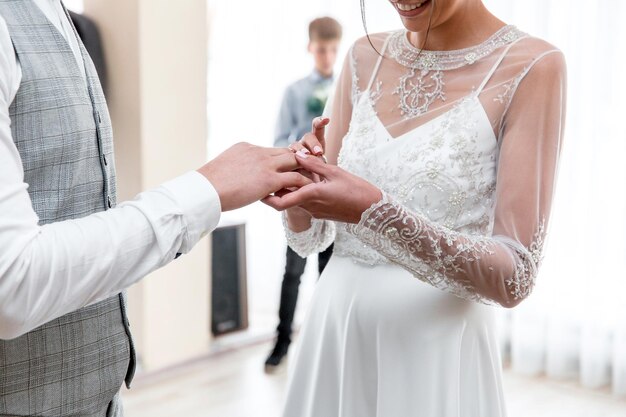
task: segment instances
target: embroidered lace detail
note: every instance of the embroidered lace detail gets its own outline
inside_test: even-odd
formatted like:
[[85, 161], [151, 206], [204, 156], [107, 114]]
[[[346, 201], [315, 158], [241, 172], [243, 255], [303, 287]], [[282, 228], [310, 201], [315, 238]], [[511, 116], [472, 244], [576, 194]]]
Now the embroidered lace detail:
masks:
[[445, 101], [443, 72], [439, 71], [431, 72], [427, 70], [422, 70], [418, 71], [412, 67], [408, 73], [400, 78], [399, 84], [392, 93], [400, 96], [398, 106], [405, 118], [411, 118], [426, 113], [430, 105], [438, 99]]
[[290, 230], [287, 219], [287, 215], [283, 211], [282, 216], [283, 224], [288, 245], [300, 256], [305, 258], [313, 254], [322, 252], [328, 248], [334, 241], [336, 232], [336, 227], [334, 222], [330, 221], [316, 219], [312, 219], [310, 228], [302, 232], [297, 233]]
[[495, 50], [516, 40], [527, 35], [518, 29], [513, 25], [506, 25], [500, 29], [483, 42], [477, 45], [462, 49], [446, 51], [435, 51], [423, 50], [420, 55], [420, 50], [411, 44], [408, 39], [406, 30], [401, 30], [392, 34], [390, 39], [388, 48], [390, 56], [402, 65], [410, 68], [429, 71], [438, 71], [456, 69], [466, 65], [470, 65], [490, 54]]
[[514, 275], [506, 281], [507, 286], [511, 289], [510, 293], [513, 295], [515, 300], [523, 299], [529, 296], [533, 289], [538, 271], [543, 259], [544, 242], [546, 238], [545, 217], [539, 225], [528, 248], [520, 247], [516, 245], [511, 245], [515, 251], [518, 258], [515, 269]]
[[388, 258], [389, 260], [402, 266], [419, 279], [433, 286], [463, 298], [485, 303], [491, 303], [477, 294], [469, 280], [458, 279], [454, 280], [448, 277], [463, 271], [463, 264], [480, 260], [483, 255], [493, 254], [491, 243], [487, 237], [465, 235], [428, 224], [423, 215], [408, 212], [403, 206], [393, 201], [387, 194], [383, 192], [383, 199], [364, 212], [358, 225], [347, 225], [347, 230]]
[[[457, 103], [434, 122], [411, 132], [412, 141], [391, 151], [380, 152], [392, 140], [378, 121], [371, 97], [364, 93], [354, 109], [349, 131], [344, 139], [339, 155], [339, 166], [366, 179], [412, 210], [423, 212], [430, 220], [464, 233], [488, 235], [491, 231], [496, 179], [495, 168], [496, 143], [493, 137], [486, 141], [477, 140], [481, 124], [479, 107], [480, 103], [473, 95]], [[347, 231], [344, 224], [337, 224], [334, 254], [351, 257], [355, 262], [370, 265], [389, 263], [388, 259]]]
[[[344, 77], [341, 85], [346, 108], [333, 111], [345, 123], [333, 132], [342, 139], [337, 163], [343, 169], [368, 181], [395, 200], [370, 208], [357, 226], [331, 222], [315, 224], [303, 234], [291, 234], [290, 245], [305, 255], [323, 250], [333, 238], [325, 237], [329, 227], [334, 227], [335, 256], [349, 257], [355, 263], [373, 265], [396, 263], [429, 284], [467, 299], [510, 306], [531, 294], [541, 257], [545, 231], [538, 225], [545, 213], [538, 207], [536, 214], [515, 211], [524, 207], [515, 203], [536, 191], [543, 181], [534, 176], [544, 172], [550, 179], [550, 155], [543, 151], [531, 154], [543, 159], [519, 166], [520, 173], [511, 171], [511, 164], [503, 163], [494, 125], [506, 110], [498, 101], [508, 102], [518, 88], [520, 71], [525, 74], [532, 63], [554, 50], [552, 46], [541, 44], [543, 55], [526, 51], [534, 44], [530, 38], [521, 48], [502, 48], [486, 58], [485, 65], [470, 64], [502, 42], [513, 42], [522, 35], [512, 28], [513, 35], [495, 34], [490, 47], [472, 49], [476, 53], [462, 70], [446, 72], [433, 64], [425, 68], [406, 68], [390, 58], [384, 61], [364, 42], [355, 43], [363, 52], [353, 52], [352, 80]], [[507, 186], [506, 178], [520, 175], [529, 180], [520, 186], [520, 193], [506, 193], [501, 205], [496, 205], [496, 183]], [[402, 76], [407, 73], [415, 75], [405, 79], [396, 94], [406, 95], [407, 114], [430, 111], [433, 116], [405, 120], [398, 110], [398, 95], [391, 95]], [[529, 144], [526, 133], [509, 130], [506, 135], [510, 147], [539, 145], [539, 140]], [[376, 45], [384, 45], [390, 35], [384, 32], [375, 39]], [[541, 138], [543, 134], [534, 124], [523, 127]], [[438, 70], [445, 75], [440, 86], [431, 78]], [[533, 171], [534, 163], [545, 163], [547, 168]], [[422, 86], [416, 86], [416, 77], [424, 77]], [[533, 110], [523, 116], [535, 121]], [[506, 62], [506, 70], [500, 72], [500, 62]], [[351, 89], [354, 95], [352, 104], [348, 98]], [[497, 75], [493, 84], [488, 84], [492, 75]], [[380, 49], [389, 58], [389, 49]], [[433, 111], [444, 99], [446, 104]], [[429, 107], [429, 96], [436, 102]]]
[[[471, 264], [489, 265], [491, 256], [496, 254], [497, 245], [506, 244], [495, 237], [462, 233], [448, 229], [427, 219], [422, 213], [410, 211], [383, 192], [383, 198], [363, 213], [361, 220], [357, 225], [346, 225], [346, 230], [383, 255], [392, 262], [396, 263], [408, 270], [417, 278], [433, 286], [462, 298], [492, 305], [499, 301], [489, 299], [480, 294], [468, 276], [467, 272]], [[542, 250], [544, 230], [543, 225], [537, 232], [529, 250], [522, 247], [516, 250], [518, 257], [514, 269], [513, 276], [505, 281], [508, 290], [515, 300], [527, 297], [533, 288], [538, 266], [536, 260], [540, 259], [540, 254]], [[492, 271], [493, 265], [487, 268]]]
[[543, 253], [546, 236], [547, 232], [545, 226], [545, 217], [540, 224], [537, 231], [534, 236], [533, 240], [529, 247], [530, 254], [535, 264], [539, 267], [543, 260]]
[[518, 74], [515, 78], [513, 78], [502, 86], [502, 92], [497, 95], [493, 100], [500, 103], [504, 105], [507, 109], [519, 84], [526, 75], [530, 67], [526, 67], [523, 71]]
[[446, 101], [443, 71], [455, 69], [471, 64], [492, 53], [496, 49], [516, 40], [525, 34], [512, 25], [506, 25], [485, 41], [476, 46], [458, 50], [446, 51], [421, 51], [409, 43], [406, 30], [397, 31], [391, 35], [388, 48], [390, 56], [402, 65], [410, 69], [407, 73], [400, 78], [399, 85], [393, 90], [393, 94], [400, 96], [398, 107], [406, 120], [426, 113], [431, 105], [437, 100]]

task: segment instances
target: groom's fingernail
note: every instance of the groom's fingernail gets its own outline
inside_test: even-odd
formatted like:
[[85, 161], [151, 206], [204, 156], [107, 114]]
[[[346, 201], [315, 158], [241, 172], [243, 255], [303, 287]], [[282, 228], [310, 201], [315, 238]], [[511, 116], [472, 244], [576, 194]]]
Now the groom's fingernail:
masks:
[[310, 152], [307, 148], [303, 148], [301, 151], [306, 154], [310, 154]]
[[[299, 150], [295, 155], [304, 159], [308, 158], [307, 152], [306, 154], [304, 151], [305, 150]], [[308, 150], [307, 151], [308, 153]]]
[[314, 148], [314, 152], [317, 154], [322, 153], [323, 151], [321, 147], [319, 146], [315, 146]]

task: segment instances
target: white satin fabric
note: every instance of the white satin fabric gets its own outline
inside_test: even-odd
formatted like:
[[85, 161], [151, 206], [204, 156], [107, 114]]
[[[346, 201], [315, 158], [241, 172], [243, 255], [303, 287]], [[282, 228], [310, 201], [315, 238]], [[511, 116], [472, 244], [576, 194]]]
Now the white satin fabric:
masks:
[[284, 417], [393, 417], [398, 416], [441, 417], [446, 416], [501, 417], [506, 415], [501, 379], [501, 364], [495, 332], [493, 307], [465, 300], [418, 281], [401, 267], [389, 264], [372, 267], [354, 262], [349, 258], [334, 255], [327, 266], [318, 284], [299, 338]]

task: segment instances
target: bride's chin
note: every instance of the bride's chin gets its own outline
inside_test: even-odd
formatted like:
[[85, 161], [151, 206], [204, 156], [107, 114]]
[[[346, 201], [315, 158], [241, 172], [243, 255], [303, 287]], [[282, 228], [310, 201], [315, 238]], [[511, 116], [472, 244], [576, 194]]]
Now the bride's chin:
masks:
[[[400, 16], [402, 21], [403, 26], [410, 32], [427, 32], [429, 25], [429, 20], [428, 15], [424, 18], [415, 19], [407, 18]], [[432, 24], [431, 27], [432, 29]]]
[[413, 32], [424, 32], [428, 30], [429, 24], [432, 26], [431, 17], [431, 12], [430, 8], [433, 7], [432, 0], [427, 0], [418, 10], [412, 11], [403, 11], [399, 10], [397, 5], [394, 4], [394, 7], [406, 29]]

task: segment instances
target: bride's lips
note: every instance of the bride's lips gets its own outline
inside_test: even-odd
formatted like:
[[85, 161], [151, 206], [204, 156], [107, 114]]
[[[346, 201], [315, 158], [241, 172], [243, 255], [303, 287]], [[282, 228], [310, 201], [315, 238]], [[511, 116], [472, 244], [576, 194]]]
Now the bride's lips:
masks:
[[404, 17], [411, 18], [421, 15], [427, 9], [431, 2], [431, 0], [420, 0], [412, 2], [394, 2], [394, 6], [400, 15]]

